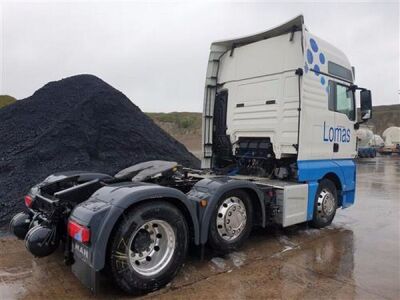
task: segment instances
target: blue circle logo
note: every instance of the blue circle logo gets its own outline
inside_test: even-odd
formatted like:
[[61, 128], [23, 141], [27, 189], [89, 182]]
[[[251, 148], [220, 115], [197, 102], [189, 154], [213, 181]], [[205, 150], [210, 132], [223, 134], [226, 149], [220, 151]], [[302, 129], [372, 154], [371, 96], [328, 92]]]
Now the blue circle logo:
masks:
[[[325, 65], [326, 59], [325, 55], [320, 50], [315, 39], [314, 38], [310, 38], [309, 43], [310, 41], [310, 48], [312, 49], [307, 49], [306, 54], [306, 60], [304, 69], [307, 74], [311, 67], [311, 69], [318, 78], [321, 72], [320, 67], [321, 65]], [[329, 95], [329, 89], [327, 84], [327, 80], [321, 73], [320, 79], [320, 83], [324, 88], [325, 86], [325, 90]], [[316, 58], [314, 62], [314, 53], [316, 54]]]
[[307, 50], [307, 60], [309, 64], [312, 64], [313, 62], [313, 56], [312, 52], [308, 49]]
[[319, 59], [321, 64], [325, 64], [325, 57], [323, 53], [321, 52], [319, 55]]
[[310, 45], [312, 49], [314, 52], [318, 52], [318, 46], [316, 42], [312, 37], [310, 40]]
[[318, 65], [316, 63], [313, 68], [315, 72], [314, 72], [316, 76], [319, 76], [320, 69]]

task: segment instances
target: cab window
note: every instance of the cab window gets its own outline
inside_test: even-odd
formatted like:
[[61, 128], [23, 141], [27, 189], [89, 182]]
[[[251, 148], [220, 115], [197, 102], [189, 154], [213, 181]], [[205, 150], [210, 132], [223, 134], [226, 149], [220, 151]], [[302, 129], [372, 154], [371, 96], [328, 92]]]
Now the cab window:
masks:
[[353, 121], [355, 120], [355, 109], [354, 92], [348, 89], [348, 86], [344, 85], [338, 83], [333, 81], [329, 81], [329, 101], [328, 106], [329, 110], [334, 111], [347, 115], [348, 118]]

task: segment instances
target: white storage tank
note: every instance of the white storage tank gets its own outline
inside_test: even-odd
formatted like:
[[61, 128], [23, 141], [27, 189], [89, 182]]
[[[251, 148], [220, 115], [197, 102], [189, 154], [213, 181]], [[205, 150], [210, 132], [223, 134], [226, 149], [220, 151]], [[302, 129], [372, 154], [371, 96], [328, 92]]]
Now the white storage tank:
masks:
[[366, 128], [361, 128], [357, 130], [356, 134], [358, 141], [358, 147], [367, 147], [371, 145], [371, 140], [373, 140], [374, 136], [373, 132], [370, 129]]
[[384, 141], [381, 136], [380, 136], [376, 134], [375, 134], [373, 138], [373, 142], [372, 140], [373, 144], [371, 145], [375, 146], [380, 147], [384, 146]]
[[386, 147], [387, 146], [392, 146], [398, 144], [400, 144], [400, 127], [389, 127], [384, 131], [382, 135], [384, 139]]

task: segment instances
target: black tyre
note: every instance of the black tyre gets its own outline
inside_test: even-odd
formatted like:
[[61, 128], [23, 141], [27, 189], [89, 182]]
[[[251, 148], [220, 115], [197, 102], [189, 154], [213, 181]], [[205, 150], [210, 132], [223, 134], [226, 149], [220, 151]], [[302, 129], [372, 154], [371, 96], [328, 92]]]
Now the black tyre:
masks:
[[331, 224], [336, 212], [338, 206], [338, 202], [337, 191], [335, 184], [331, 181], [327, 179], [324, 179], [320, 181], [315, 198], [313, 220], [312, 218], [311, 225], [317, 228], [322, 228]]
[[247, 193], [242, 190], [233, 190], [222, 195], [217, 204], [212, 215], [209, 230], [208, 243], [213, 249], [219, 252], [226, 253], [237, 249], [241, 247], [248, 237], [251, 231], [253, 222], [253, 209], [250, 197]]
[[114, 230], [109, 246], [109, 264], [111, 276], [117, 285], [124, 291], [130, 294], [140, 294], [156, 290], [165, 285], [173, 279], [183, 264], [187, 253], [188, 245], [188, 227], [185, 218], [179, 210], [173, 205], [164, 201], [156, 200], [139, 205], [127, 212], [123, 219]]

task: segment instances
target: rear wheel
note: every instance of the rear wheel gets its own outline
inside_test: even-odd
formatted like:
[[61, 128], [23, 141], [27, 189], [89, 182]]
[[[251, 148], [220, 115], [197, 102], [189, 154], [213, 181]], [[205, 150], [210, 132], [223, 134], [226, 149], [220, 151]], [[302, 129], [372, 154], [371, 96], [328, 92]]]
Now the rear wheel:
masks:
[[188, 228], [184, 217], [180, 211], [173, 205], [164, 201], [154, 201], [140, 205], [129, 211], [125, 217], [116, 229], [110, 244], [110, 254], [109, 258], [111, 274], [114, 280], [121, 289], [130, 294], [137, 294], [149, 292], [160, 288], [172, 280], [179, 270], [183, 263], [187, 252], [188, 244]]
[[242, 246], [245, 241], [248, 237], [251, 231], [253, 219], [252, 218], [253, 213], [252, 204], [249, 195], [242, 190], [234, 190], [224, 194], [219, 200], [212, 216], [209, 232], [208, 242], [213, 249], [224, 253], [232, 251]]
[[322, 228], [331, 224], [336, 212], [338, 206], [338, 202], [337, 191], [335, 184], [331, 181], [327, 179], [324, 179], [320, 181], [316, 195], [314, 206], [314, 213], [313, 218], [311, 222], [312, 226], [318, 228]]

